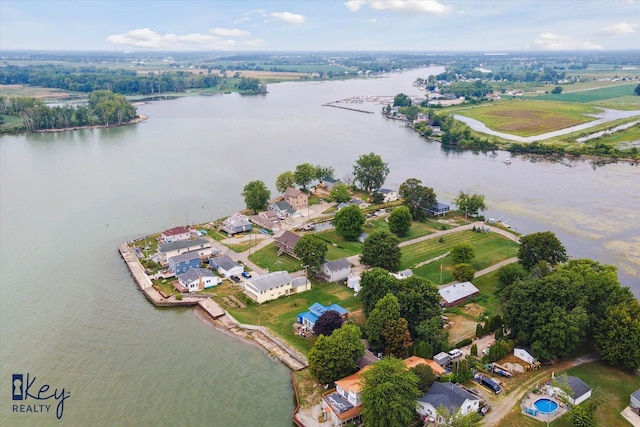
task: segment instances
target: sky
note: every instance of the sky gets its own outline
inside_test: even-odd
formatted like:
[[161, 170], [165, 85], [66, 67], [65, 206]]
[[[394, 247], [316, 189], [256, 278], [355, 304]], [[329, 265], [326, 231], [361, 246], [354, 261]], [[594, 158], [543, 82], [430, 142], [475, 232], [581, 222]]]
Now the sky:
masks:
[[593, 51], [640, 49], [640, 0], [321, 0], [273, 1], [225, 0], [143, 0], [100, 1], [88, 0], [64, 1], [0, 0], [0, 50], [94, 50], [117, 51], [365, 51], [479, 51], [483, 52], [588, 50]]

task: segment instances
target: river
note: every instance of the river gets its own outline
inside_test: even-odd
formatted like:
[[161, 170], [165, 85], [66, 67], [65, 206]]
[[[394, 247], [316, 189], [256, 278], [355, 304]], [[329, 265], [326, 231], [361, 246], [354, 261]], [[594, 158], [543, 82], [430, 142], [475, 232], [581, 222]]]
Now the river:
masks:
[[[294, 405], [288, 370], [258, 349], [219, 332], [190, 309], [158, 309], [139, 293], [115, 249], [124, 241], [186, 223], [197, 223], [228, 215], [243, 207], [242, 186], [254, 179], [264, 180], [273, 192], [277, 175], [304, 162], [334, 166], [339, 179], [350, 172], [359, 155], [375, 151], [388, 163], [391, 171], [386, 186], [394, 188], [411, 176], [434, 188], [442, 202], [450, 202], [460, 190], [483, 193], [489, 207], [487, 217], [501, 218], [519, 232], [555, 231], [573, 257], [587, 257], [619, 266], [620, 281], [640, 297], [638, 266], [640, 255], [640, 168], [620, 163], [594, 169], [589, 162], [575, 162], [571, 166], [514, 158], [509, 166], [503, 163], [509, 153], [477, 154], [445, 150], [382, 116], [321, 106], [325, 103], [360, 95], [392, 96], [400, 92], [418, 96], [410, 83], [431, 73], [424, 69], [375, 79], [329, 82], [300, 82], [271, 85], [267, 96], [198, 96], [148, 103], [137, 109], [150, 118], [142, 124], [118, 128], [2, 137], [0, 141], [0, 386], [0, 425], [45, 425], [57, 423], [54, 398], [35, 403], [51, 404], [50, 412], [16, 412], [10, 394], [14, 373], [35, 376], [38, 389], [44, 384], [68, 392], [62, 419], [67, 425], [254, 425], [289, 426]], [[379, 112], [383, 106], [365, 103], [356, 107]]]

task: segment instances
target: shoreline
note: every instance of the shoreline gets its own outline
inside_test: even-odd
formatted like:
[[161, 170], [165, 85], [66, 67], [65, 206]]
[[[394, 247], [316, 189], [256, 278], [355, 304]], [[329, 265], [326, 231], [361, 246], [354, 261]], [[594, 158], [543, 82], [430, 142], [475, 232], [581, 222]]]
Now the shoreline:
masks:
[[[137, 124], [143, 122], [148, 119], [148, 116], [141, 114], [137, 114], [135, 119], [129, 121], [125, 123], [118, 125], [109, 125], [111, 126], [103, 125], [95, 125], [79, 126], [67, 128], [51, 129], [43, 129], [39, 130], [31, 131], [31, 133], [54, 133], [59, 132], [72, 131], [86, 129], [109, 128], [125, 126], [133, 124]], [[18, 133], [30, 133], [27, 131], [23, 132]]]

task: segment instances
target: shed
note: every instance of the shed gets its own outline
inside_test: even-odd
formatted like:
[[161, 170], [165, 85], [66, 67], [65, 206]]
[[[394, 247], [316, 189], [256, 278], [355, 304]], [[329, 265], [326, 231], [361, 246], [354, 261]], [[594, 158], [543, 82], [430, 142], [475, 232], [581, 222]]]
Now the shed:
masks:
[[433, 357], [433, 360], [439, 364], [439, 365], [444, 367], [450, 362], [451, 358], [449, 354], [444, 352], [440, 352]]
[[474, 286], [471, 282], [463, 282], [461, 283], [455, 283], [440, 289], [439, 293], [442, 299], [441, 304], [446, 307], [451, 307], [459, 304], [479, 294], [479, 289]]
[[530, 348], [526, 346], [519, 346], [514, 348], [514, 356], [530, 364], [534, 364], [535, 363], [537, 359], [534, 357]]

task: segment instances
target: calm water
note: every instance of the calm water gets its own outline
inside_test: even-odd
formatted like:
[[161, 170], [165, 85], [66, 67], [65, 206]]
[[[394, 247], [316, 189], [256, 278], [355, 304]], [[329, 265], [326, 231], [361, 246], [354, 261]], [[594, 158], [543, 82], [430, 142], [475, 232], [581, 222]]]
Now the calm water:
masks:
[[[320, 104], [358, 95], [416, 94], [411, 82], [430, 73], [422, 70], [372, 80], [270, 85], [268, 96], [204, 96], [157, 102], [138, 107], [150, 120], [135, 126], [41, 135], [7, 136], [0, 139], [0, 425], [42, 425], [56, 422], [54, 401], [49, 413], [12, 413], [11, 390], [12, 374], [35, 374], [37, 384], [66, 389], [72, 395], [64, 403], [63, 423], [71, 425], [290, 425], [293, 399], [288, 370], [255, 348], [223, 334], [198, 318], [193, 310], [157, 309], [137, 291], [116, 249], [120, 242], [181, 224], [202, 222], [229, 214], [243, 207], [240, 194], [247, 181], [261, 178], [273, 191], [276, 175], [303, 162], [335, 166], [338, 178], [348, 174], [359, 155], [373, 151], [381, 155], [392, 170], [386, 185], [394, 188], [411, 176], [434, 188], [443, 202], [451, 201], [460, 190], [483, 193], [490, 208], [486, 216], [503, 219], [521, 233], [554, 230], [574, 257], [589, 257], [619, 266], [621, 281], [640, 296], [639, 260], [640, 256], [640, 169], [623, 163], [594, 169], [586, 162], [568, 166], [515, 159], [509, 167], [501, 163], [509, 154], [480, 155], [450, 152], [377, 115], [324, 107]], [[378, 112], [381, 105], [356, 106]]]

